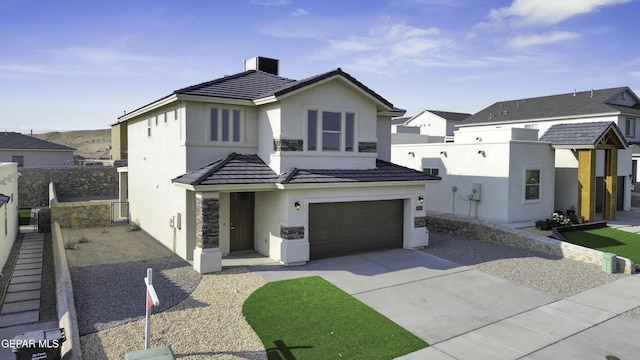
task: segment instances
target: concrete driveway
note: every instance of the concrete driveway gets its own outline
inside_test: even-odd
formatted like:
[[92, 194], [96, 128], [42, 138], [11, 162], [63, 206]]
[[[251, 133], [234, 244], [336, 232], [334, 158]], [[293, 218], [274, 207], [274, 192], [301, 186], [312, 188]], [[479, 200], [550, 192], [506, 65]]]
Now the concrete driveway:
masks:
[[640, 353], [640, 345], [635, 334], [640, 328], [640, 321], [619, 315], [640, 305], [640, 277], [629, 276], [565, 299], [561, 299], [423, 252], [399, 249], [317, 260], [299, 267], [272, 266], [256, 266], [249, 268], [267, 281], [272, 281], [318, 275], [370, 306], [429, 343], [430, 347], [402, 357], [403, 360], [424, 359], [536, 359], [560, 358], [603, 359], [611, 355], [623, 359], [637, 358]]

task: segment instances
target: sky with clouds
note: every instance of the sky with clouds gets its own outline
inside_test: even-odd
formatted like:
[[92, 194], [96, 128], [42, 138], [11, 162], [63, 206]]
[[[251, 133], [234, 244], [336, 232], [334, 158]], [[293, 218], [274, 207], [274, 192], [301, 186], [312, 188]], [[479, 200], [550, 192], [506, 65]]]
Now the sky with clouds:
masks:
[[266, 0], [171, 1], [163, 0], [56, 0], [0, 0], [0, 101], [0, 131], [40, 132], [108, 128], [120, 115], [167, 95], [176, 89], [243, 71], [243, 60], [259, 55], [280, 59], [280, 76], [301, 79], [340, 67], [411, 116], [425, 109], [472, 113], [499, 101], [629, 85], [640, 96], [640, 51], [637, 46], [639, 0], [491, 0], [344, 0], [340, 1]]

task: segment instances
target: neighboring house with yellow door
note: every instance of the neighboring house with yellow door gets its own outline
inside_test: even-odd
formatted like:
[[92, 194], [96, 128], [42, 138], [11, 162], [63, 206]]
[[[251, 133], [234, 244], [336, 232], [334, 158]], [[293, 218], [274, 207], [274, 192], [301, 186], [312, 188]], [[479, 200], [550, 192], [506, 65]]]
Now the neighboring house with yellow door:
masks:
[[128, 167], [120, 169], [122, 183], [127, 183], [131, 220], [139, 222], [142, 229], [182, 257], [193, 261], [195, 269], [203, 273], [221, 270], [221, 256], [238, 251], [255, 251], [287, 264], [300, 264], [316, 258], [390, 248], [414, 248], [428, 245], [424, 199], [425, 185], [440, 178], [390, 163], [391, 118], [405, 113], [340, 68], [301, 80], [280, 77], [278, 60], [258, 57], [245, 62], [246, 71], [178, 90], [119, 118], [117, 124], [121, 149], [126, 146]]
[[640, 140], [640, 130], [636, 124], [640, 116], [640, 100], [628, 86], [498, 102], [467, 118], [458, 124], [453, 143], [439, 144], [392, 144], [392, 161], [443, 178], [438, 184], [427, 187], [426, 210], [474, 217], [501, 222], [522, 222], [533, 221], [548, 217], [552, 211], [574, 209], [591, 221], [598, 212], [606, 219], [615, 219], [615, 210], [629, 210], [631, 206], [631, 189], [633, 182], [632, 152], [628, 144]]

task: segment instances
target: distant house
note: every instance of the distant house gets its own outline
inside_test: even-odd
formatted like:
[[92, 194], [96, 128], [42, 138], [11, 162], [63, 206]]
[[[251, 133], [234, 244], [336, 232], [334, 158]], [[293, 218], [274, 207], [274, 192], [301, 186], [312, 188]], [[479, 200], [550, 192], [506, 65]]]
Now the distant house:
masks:
[[470, 116], [472, 114], [432, 110], [425, 110], [412, 117], [408, 117], [393, 119], [392, 126], [392, 144], [415, 143], [451, 142], [457, 125]]
[[427, 245], [426, 215], [423, 206], [425, 185], [440, 178], [390, 163], [391, 119], [405, 113], [340, 68], [299, 81], [278, 76], [278, 60], [258, 57], [247, 61], [245, 71], [178, 90], [119, 118], [116, 125], [121, 149], [126, 144], [128, 167], [120, 169], [121, 183], [128, 183], [128, 197], [132, 221], [138, 221], [143, 230], [185, 259], [193, 260], [194, 268], [203, 273], [221, 270], [221, 256], [234, 252], [254, 251], [290, 265], [303, 263], [316, 258], [390, 248], [413, 248]]
[[17, 163], [0, 163], [0, 268], [3, 267], [7, 260], [14, 242], [19, 232], [18, 215], [18, 180]]
[[[535, 220], [548, 216], [545, 211], [574, 209], [588, 220], [594, 220], [597, 212], [605, 219], [615, 219], [615, 210], [630, 210], [630, 192], [633, 182], [632, 154], [628, 144], [640, 139], [640, 131], [635, 124], [640, 116], [640, 99], [627, 87], [614, 88], [498, 102], [469, 117], [460, 123], [453, 143], [435, 149], [426, 144], [393, 145], [392, 160], [396, 163], [441, 176], [442, 182], [427, 189], [427, 210], [462, 213], [481, 218], [507, 222], [519, 222]], [[482, 197], [469, 202], [475, 195], [474, 188]], [[548, 163], [551, 152], [554, 160]], [[442, 198], [435, 202], [434, 196]], [[452, 197], [442, 196], [449, 193]]]
[[62, 166], [69, 165], [73, 165], [74, 158], [73, 153], [75, 149], [62, 145], [43, 140], [30, 136], [14, 132], [0, 132], [0, 162], [15, 162], [20, 167]]

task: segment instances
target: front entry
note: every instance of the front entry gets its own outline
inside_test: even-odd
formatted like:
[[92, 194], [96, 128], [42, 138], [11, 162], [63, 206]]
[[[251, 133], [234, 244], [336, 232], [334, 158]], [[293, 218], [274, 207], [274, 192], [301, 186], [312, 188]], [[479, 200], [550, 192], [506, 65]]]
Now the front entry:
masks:
[[255, 193], [251, 192], [236, 192], [230, 194], [230, 252], [250, 250], [254, 249], [254, 222], [255, 200]]

